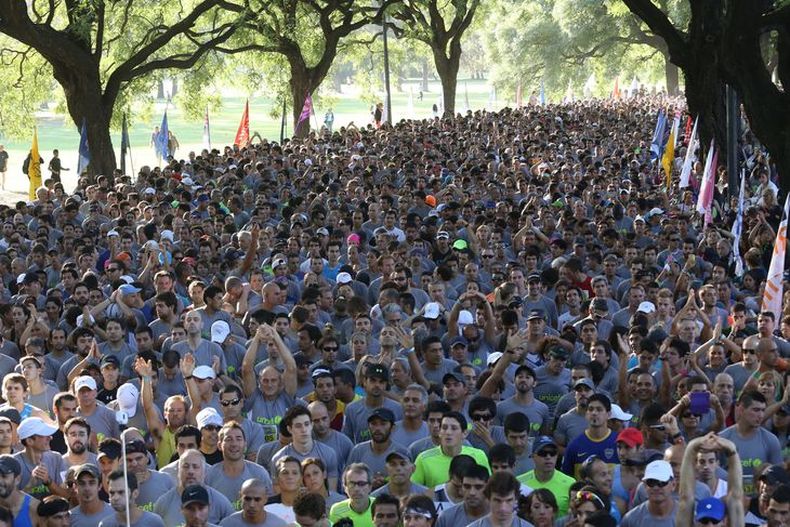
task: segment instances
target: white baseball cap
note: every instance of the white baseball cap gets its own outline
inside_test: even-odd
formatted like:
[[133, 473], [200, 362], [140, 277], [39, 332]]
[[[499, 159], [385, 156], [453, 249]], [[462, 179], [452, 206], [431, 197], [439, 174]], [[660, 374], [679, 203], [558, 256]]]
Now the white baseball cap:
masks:
[[211, 341], [220, 344], [224, 342], [231, 332], [230, 327], [228, 323], [222, 320], [216, 320], [211, 326]]
[[211, 407], [208, 407], [201, 410], [196, 416], [196, 421], [199, 429], [203, 428], [210, 425], [222, 426], [223, 422], [222, 418], [215, 408]]
[[350, 273], [346, 272], [342, 272], [337, 275], [336, 280], [337, 284], [345, 284], [351, 282], [352, 280]]
[[216, 374], [213, 368], [205, 365], [201, 365], [196, 367], [193, 372], [193, 377], [200, 379], [216, 379]]
[[441, 310], [440, 309], [440, 304], [435, 302], [430, 302], [425, 305], [424, 309], [423, 316], [428, 319], [435, 319], [439, 318]]
[[18, 436], [20, 440], [28, 438], [35, 435], [44, 436], [51, 436], [59, 429], [46, 423], [40, 417], [28, 417], [21, 421], [17, 429]]
[[88, 388], [92, 390], [97, 390], [97, 385], [95, 379], [91, 376], [88, 375], [78, 376], [74, 383], [74, 389], [75, 393], [79, 393], [82, 388]]
[[666, 482], [672, 480], [674, 476], [670, 463], [663, 460], [657, 460], [648, 464], [645, 470], [645, 474], [641, 481], [656, 480], [662, 482]]
[[138, 406], [139, 395], [140, 395], [138, 388], [133, 384], [129, 383], [125, 383], [118, 388], [117, 393], [117, 398], [119, 409], [124, 412], [130, 417], [134, 417]]
[[648, 301], [644, 301], [639, 304], [639, 305], [637, 309], [637, 312], [641, 312], [647, 314], [648, 314], [652, 313], [656, 311], [655, 305], [652, 302]]
[[626, 422], [630, 421], [633, 417], [633, 414], [625, 412], [619, 405], [612, 403], [611, 408], [610, 419]]

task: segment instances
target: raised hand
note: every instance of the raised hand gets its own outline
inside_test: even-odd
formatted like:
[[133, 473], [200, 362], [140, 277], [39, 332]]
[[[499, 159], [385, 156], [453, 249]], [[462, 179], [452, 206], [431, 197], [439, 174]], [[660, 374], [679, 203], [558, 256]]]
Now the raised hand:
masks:
[[180, 368], [183, 376], [187, 377], [191, 376], [196, 366], [196, 362], [193, 354], [188, 353], [180, 360]]

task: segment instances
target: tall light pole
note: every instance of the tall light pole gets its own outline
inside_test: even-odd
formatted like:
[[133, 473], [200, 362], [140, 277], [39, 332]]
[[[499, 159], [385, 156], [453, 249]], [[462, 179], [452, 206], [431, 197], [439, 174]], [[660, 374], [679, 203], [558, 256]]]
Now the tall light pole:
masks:
[[385, 106], [387, 114], [387, 119], [390, 123], [394, 122], [392, 114], [391, 97], [389, 62], [387, 28], [387, 18], [385, 13], [382, 13], [383, 44], [384, 56], [384, 67], [385, 87], [386, 95]]

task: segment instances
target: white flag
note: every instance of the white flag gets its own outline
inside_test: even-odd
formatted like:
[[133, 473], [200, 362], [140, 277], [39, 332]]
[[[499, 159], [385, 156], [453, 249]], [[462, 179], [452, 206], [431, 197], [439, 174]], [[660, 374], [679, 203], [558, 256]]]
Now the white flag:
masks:
[[746, 178], [745, 171], [742, 170], [741, 177], [740, 192], [737, 211], [736, 218], [731, 231], [734, 238], [732, 250], [732, 257], [735, 262], [735, 272], [736, 276], [740, 277], [744, 275], [743, 261], [740, 255], [740, 250], [739, 246], [742, 233], [743, 213], [743, 208], [745, 193], [745, 184]]
[[702, 182], [700, 186], [700, 190], [696, 207], [696, 211], [701, 214], [705, 214], [710, 204], [707, 199], [708, 189], [715, 183], [711, 169], [712, 162], [714, 157], [714, 141], [712, 138], [710, 148], [707, 154], [702, 177]]
[[685, 158], [681, 171], [679, 188], [685, 188], [689, 186], [689, 181], [691, 172], [693, 165], [697, 158], [695, 152], [699, 146], [699, 142], [697, 136], [698, 116], [695, 120], [690, 140], [689, 140]]
[[788, 217], [790, 214], [790, 192], [787, 197], [781, 222], [778, 229], [772, 257], [769, 269], [762, 301], [761, 311], [769, 311], [773, 313], [776, 320], [781, 320], [782, 313], [784, 265], [786, 252]]

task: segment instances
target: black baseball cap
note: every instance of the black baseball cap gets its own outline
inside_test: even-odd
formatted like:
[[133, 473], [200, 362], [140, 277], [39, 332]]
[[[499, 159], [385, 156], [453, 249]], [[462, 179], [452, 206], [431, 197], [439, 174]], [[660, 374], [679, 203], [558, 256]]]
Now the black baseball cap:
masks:
[[397, 420], [393, 412], [387, 408], [383, 408], [378, 408], [373, 411], [366, 421], [370, 422], [372, 420], [377, 418], [386, 421], [393, 423]]
[[374, 363], [368, 365], [366, 371], [366, 377], [373, 378], [378, 378], [387, 382], [389, 381], [389, 371], [387, 367], [382, 364]]
[[183, 491], [181, 495], [181, 500], [182, 506], [186, 506], [192, 503], [198, 503], [204, 505], [209, 505], [209, 497], [207, 489], [201, 485], [188, 485]]

